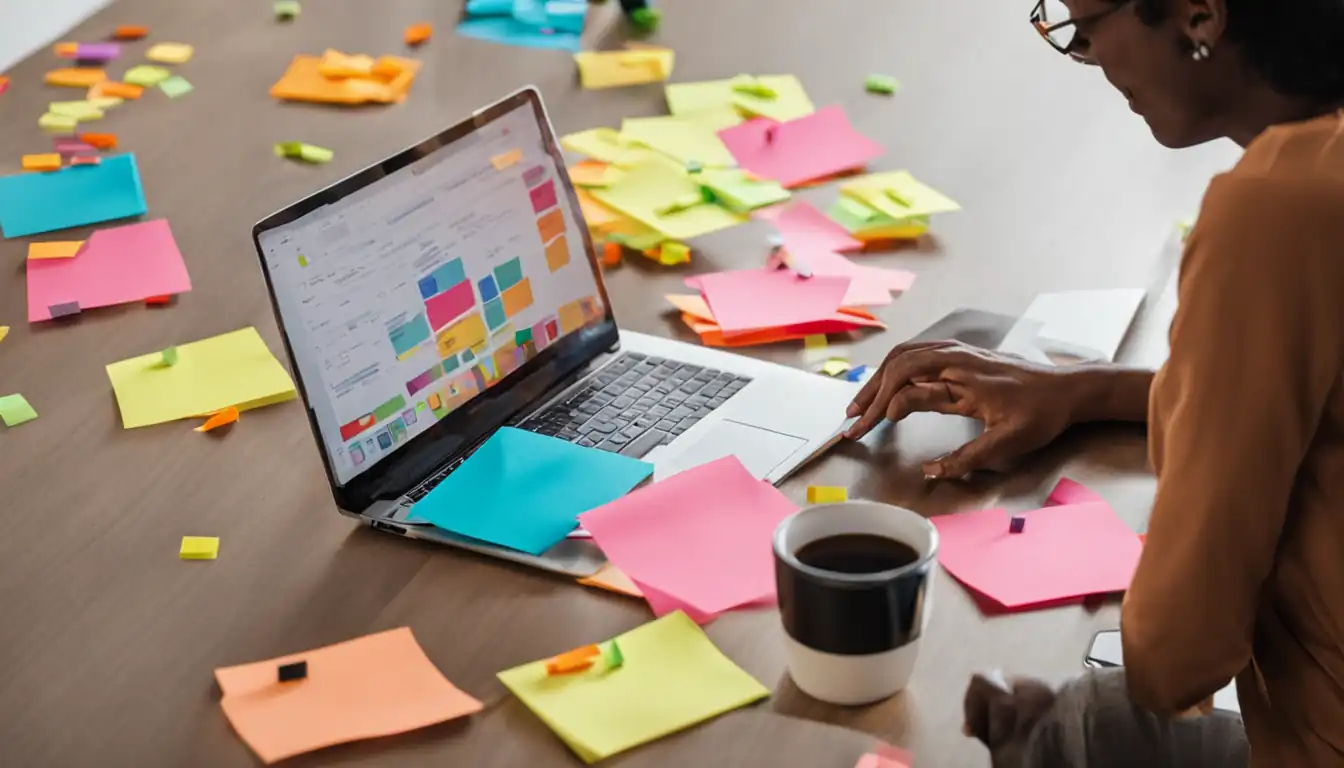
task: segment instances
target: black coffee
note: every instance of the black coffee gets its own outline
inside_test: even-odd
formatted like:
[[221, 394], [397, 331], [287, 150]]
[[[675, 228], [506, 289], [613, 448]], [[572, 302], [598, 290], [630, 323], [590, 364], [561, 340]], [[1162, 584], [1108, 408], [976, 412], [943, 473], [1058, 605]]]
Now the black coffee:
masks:
[[816, 540], [805, 545], [795, 554], [799, 561], [812, 567], [828, 571], [847, 574], [868, 574], [893, 570], [913, 563], [919, 559], [919, 553], [908, 544], [886, 537], [868, 534], [843, 534]]

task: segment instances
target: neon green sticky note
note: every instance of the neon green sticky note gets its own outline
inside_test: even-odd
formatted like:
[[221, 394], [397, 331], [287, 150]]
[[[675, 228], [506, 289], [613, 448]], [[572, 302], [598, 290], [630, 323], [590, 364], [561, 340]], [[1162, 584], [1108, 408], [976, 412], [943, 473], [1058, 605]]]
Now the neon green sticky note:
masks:
[[609, 128], [597, 128], [563, 136], [559, 141], [564, 148], [593, 159], [623, 167], [634, 165], [647, 160], [653, 153], [645, 147], [630, 144], [621, 138], [620, 132]]
[[915, 216], [923, 216], [960, 210], [960, 206], [957, 202], [917, 180], [907, 171], [895, 171], [862, 176], [841, 186], [841, 193], [857, 199], [868, 206], [895, 219], [905, 219]]
[[85, 122], [100, 119], [104, 116], [104, 112], [97, 106], [88, 100], [53, 102], [48, 105], [48, 113], [72, 118], [77, 122]]
[[700, 185], [683, 169], [664, 160], [654, 160], [633, 167], [617, 182], [605, 189], [595, 189], [590, 192], [594, 198], [614, 209], [662, 233], [670, 238], [688, 239], [742, 223], [746, 218], [717, 205], [702, 203], [664, 215], [659, 213], [674, 202], [700, 196]]
[[305, 267], [309, 266], [309, 262], [307, 258], [303, 254], [299, 254], [297, 258], [299, 263], [300, 267]]
[[78, 121], [73, 117], [49, 113], [45, 113], [39, 119], [38, 123], [40, 128], [49, 133], [73, 133], [76, 129]]
[[701, 172], [699, 182], [714, 193], [722, 204], [738, 212], [743, 213], [784, 201], [791, 197], [791, 193], [773, 180], [756, 180], [741, 170], [731, 169], [711, 169]]
[[107, 365], [106, 369], [118, 401], [124, 428], [133, 428], [214, 413], [230, 406], [246, 410], [285, 401], [296, 397], [293, 382], [254, 328], [249, 328], [178, 346], [178, 362], [170, 367], [161, 366], [162, 353], [156, 352]]
[[851, 368], [850, 363], [843, 358], [833, 357], [826, 360], [821, 367], [821, 372], [830, 377], [840, 377], [847, 373]]
[[123, 98], [106, 96], [88, 99], [88, 103], [100, 110], [106, 111], [106, 110], [120, 105], [125, 102]]
[[310, 163], [317, 164], [327, 163], [334, 158], [334, 151], [329, 149], [304, 143], [300, 145], [298, 157], [303, 160]]
[[158, 87], [164, 93], [171, 98], [177, 98], [186, 94], [194, 90], [194, 86], [188, 81], [180, 75], [174, 75], [159, 83]]
[[760, 96], [736, 90], [735, 86], [742, 85], [743, 81], [737, 78], [713, 81], [668, 84], [665, 89], [669, 110], [674, 115], [731, 105], [751, 116], [767, 117], [782, 122], [796, 119], [812, 113], [815, 108], [799, 80], [792, 75], [768, 75], [751, 78], [752, 83], [775, 93], [773, 97]]
[[666, 241], [660, 244], [659, 262], [666, 266], [670, 266], [690, 262], [690, 249], [685, 244], [673, 241]]
[[220, 541], [218, 537], [183, 536], [181, 541], [179, 556], [182, 559], [215, 560], [218, 556]]
[[624, 657], [616, 640], [612, 640], [602, 648], [602, 656], [606, 669], [610, 670], [622, 667], [624, 663]]
[[877, 94], [890, 95], [894, 93], [899, 87], [899, 82], [893, 77], [880, 74], [869, 74], [865, 80], [865, 88], [868, 92]]
[[299, 16], [301, 12], [301, 7], [298, 0], [274, 0], [273, 5], [273, 11], [276, 18], [285, 21], [291, 20]]
[[692, 162], [711, 167], [731, 167], [736, 165], [735, 159], [718, 136], [718, 131], [740, 124], [743, 118], [730, 107], [720, 107], [678, 115], [648, 118], [632, 118], [623, 120], [620, 136], [625, 142], [646, 146], [675, 160], [684, 167]]
[[166, 367], [175, 365], [178, 361], [178, 351], [176, 347], [168, 347], [161, 352], [161, 364]]
[[173, 76], [172, 72], [163, 67], [148, 65], [138, 65], [128, 70], [122, 77], [122, 82], [149, 88], [157, 85]]
[[679, 610], [614, 638], [624, 661], [616, 670], [600, 664], [577, 674], [547, 676], [544, 659], [499, 673], [498, 678], [585, 762], [590, 764], [686, 728], [768, 696], [768, 690], [721, 653], [699, 627]]
[[39, 415], [22, 394], [14, 394], [0, 397], [0, 421], [4, 422], [6, 426], [11, 428], [36, 419]]

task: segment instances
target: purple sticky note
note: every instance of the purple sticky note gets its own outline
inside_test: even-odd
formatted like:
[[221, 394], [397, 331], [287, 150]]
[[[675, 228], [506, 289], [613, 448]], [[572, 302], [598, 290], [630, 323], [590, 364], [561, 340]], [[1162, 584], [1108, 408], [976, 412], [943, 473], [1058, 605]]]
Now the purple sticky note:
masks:
[[82, 154], [97, 153], [97, 149], [76, 138], [67, 136], [59, 136], [54, 138], [53, 145], [54, 151], [63, 156]]
[[114, 43], [79, 43], [76, 49], [76, 59], [81, 61], [106, 62], [118, 58], [121, 53], [121, 45]]
[[68, 302], [50, 305], [48, 308], [51, 318], [56, 318], [69, 316], [81, 313], [80, 303], [76, 301]]

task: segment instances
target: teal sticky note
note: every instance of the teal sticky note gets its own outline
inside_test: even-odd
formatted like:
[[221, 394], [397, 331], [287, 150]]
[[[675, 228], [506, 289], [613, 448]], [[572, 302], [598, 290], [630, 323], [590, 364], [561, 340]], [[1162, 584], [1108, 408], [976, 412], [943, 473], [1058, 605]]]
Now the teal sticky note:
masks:
[[71, 166], [47, 173], [23, 173], [0, 177], [0, 228], [7, 239], [99, 223], [144, 214], [148, 210], [133, 153], [104, 158], [98, 165]]
[[620, 498], [653, 473], [653, 466], [643, 461], [506, 426], [491, 436], [480, 448], [411, 509], [412, 517], [456, 534], [537, 555], [564, 539], [575, 528], [577, 515]]
[[580, 49], [580, 33], [558, 30], [549, 34], [510, 17], [485, 16], [477, 18], [467, 18], [460, 22], [456, 30], [459, 35], [489, 42], [526, 47], [561, 50], [577, 53]]

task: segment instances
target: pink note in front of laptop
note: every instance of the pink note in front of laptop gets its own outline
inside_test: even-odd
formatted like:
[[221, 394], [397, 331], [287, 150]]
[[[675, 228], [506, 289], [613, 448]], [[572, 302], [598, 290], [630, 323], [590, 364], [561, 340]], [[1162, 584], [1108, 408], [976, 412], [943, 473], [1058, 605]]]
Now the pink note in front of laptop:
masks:
[[697, 620], [732, 608], [775, 598], [772, 534], [779, 523], [798, 508], [771, 484], [755, 479], [735, 456], [729, 456], [681, 472], [581, 515], [578, 519], [612, 564], [634, 580], [646, 594], [661, 593], [649, 601], [656, 613], [661, 594], [698, 611]]
[[1083, 485], [1067, 478], [1061, 478], [1047, 499], [1046, 506], [1054, 506], [1071, 504], [1094, 503], [1106, 503], [1100, 495]]
[[885, 152], [882, 146], [854, 129], [840, 106], [831, 106], [795, 120], [782, 123], [762, 118], [749, 121], [720, 131], [718, 135], [740, 166], [754, 175], [775, 180], [786, 188], [796, 187], [809, 181], [862, 167]]
[[721, 330], [726, 334], [750, 330], [803, 324], [831, 318], [843, 303], [851, 281], [846, 277], [822, 276], [803, 278], [790, 271], [757, 269], [710, 273], [698, 276], [698, 284]]

